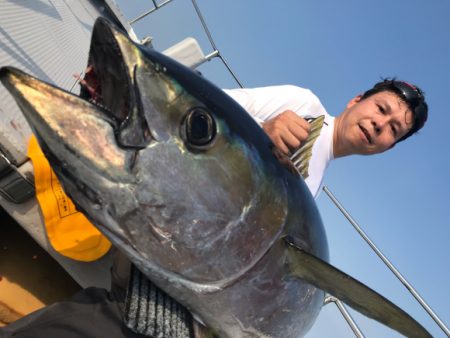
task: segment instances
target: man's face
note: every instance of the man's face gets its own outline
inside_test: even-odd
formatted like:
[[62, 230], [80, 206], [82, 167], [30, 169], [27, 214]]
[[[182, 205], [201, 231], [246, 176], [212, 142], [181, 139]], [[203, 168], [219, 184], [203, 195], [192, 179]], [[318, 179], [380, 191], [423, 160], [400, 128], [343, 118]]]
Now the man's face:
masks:
[[403, 136], [409, 131], [412, 126], [413, 117], [412, 113], [405, 102], [392, 92], [384, 91], [373, 95], [367, 98], [362, 100], [360, 96], [356, 97], [349, 102], [346, 109], [339, 117], [335, 139], [338, 143], [337, 154], [339, 157], [339, 151], [342, 152], [341, 156], [352, 154], [361, 154], [366, 155], [380, 153], [389, 149]]

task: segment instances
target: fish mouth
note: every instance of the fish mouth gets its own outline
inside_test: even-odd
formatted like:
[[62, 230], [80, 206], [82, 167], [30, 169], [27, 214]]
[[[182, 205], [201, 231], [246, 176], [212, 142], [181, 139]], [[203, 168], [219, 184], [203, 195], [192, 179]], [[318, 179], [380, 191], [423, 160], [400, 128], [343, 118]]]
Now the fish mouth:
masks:
[[98, 20], [94, 26], [88, 60], [88, 64], [84, 74], [84, 78], [80, 79], [81, 90], [80, 91], [80, 97], [104, 109], [113, 118], [120, 123], [126, 120], [130, 113], [133, 100], [132, 79], [133, 74], [130, 74], [130, 68], [125, 64], [123, 54], [110, 28], [103, 20]]
[[104, 19], [100, 18], [96, 21], [93, 29], [87, 67], [85, 71], [84, 78], [80, 78], [80, 97], [103, 109], [106, 114], [116, 122], [117, 126], [115, 131], [118, 145], [125, 148], [142, 148], [149, 144], [153, 138], [146, 120], [143, 117], [142, 106], [139, 102], [140, 95], [136, 79], [136, 72], [139, 62], [139, 57], [136, 51], [138, 47], [133, 43], [120, 31]]
[[358, 125], [360, 129], [363, 133], [368, 144], [369, 143], [371, 145], [373, 144], [373, 140], [371, 135], [366, 128], [365, 129], [362, 125], [358, 124]]
[[[14, 97], [31, 127], [46, 155], [51, 156], [56, 164], [72, 163], [64, 149], [69, 149], [70, 158], [84, 163], [86, 170], [96, 170], [101, 173], [116, 181], [135, 154], [134, 150], [147, 146], [153, 139], [147, 122], [143, 115], [135, 75], [139, 57], [138, 47], [121, 31], [104, 19], [97, 19], [93, 29], [92, 38], [85, 78], [81, 80], [80, 97], [52, 84], [44, 82], [13, 67], [3, 67], [0, 71], [0, 79]], [[104, 134], [97, 131], [103, 130]]]

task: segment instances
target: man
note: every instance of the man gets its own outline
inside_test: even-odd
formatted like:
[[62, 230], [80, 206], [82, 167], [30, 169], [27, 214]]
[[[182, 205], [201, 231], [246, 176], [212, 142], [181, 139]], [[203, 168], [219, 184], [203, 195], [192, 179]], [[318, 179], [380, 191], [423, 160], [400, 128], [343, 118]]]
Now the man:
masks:
[[318, 196], [323, 179], [324, 173], [332, 159], [355, 154], [366, 155], [381, 153], [394, 147], [396, 143], [404, 140], [422, 128], [427, 119], [428, 108], [422, 91], [417, 87], [402, 81], [387, 79], [378, 83], [371, 89], [349, 101], [343, 112], [335, 118], [329, 115], [316, 96], [309, 90], [289, 85], [247, 89], [224, 90], [228, 94], [247, 110], [262, 127], [278, 149], [286, 155], [291, 155], [307, 140], [312, 127], [308, 121], [323, 116], [323, 122], [312, 145], [312, 153], [306, 167], [305, 181], [314, 197]]

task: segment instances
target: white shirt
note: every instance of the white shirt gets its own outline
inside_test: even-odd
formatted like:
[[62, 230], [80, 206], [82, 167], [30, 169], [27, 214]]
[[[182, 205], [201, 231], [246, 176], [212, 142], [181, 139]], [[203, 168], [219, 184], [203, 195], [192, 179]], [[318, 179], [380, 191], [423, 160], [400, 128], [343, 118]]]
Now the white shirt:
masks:
[[260, 125], [265, 121], [274, 117], [287, 110], [291, 110], [303, 118], [315, 118], [322, 115], [325, 116], [323, 127], [312, 148], [312, 155], [309, 163], [308, 172], [309, 176], [304, 180], [315, 199], [319, 194], [325, 171], [328, 166], [330, 161], [334, 159], [333, 152], [333, 140], [334, 118], [327, 113], [317, 96], [313, 94], [310, 90], [291, 85], [282, 85], [248, 89], [241, 89], [223, 90], [245, 109]]

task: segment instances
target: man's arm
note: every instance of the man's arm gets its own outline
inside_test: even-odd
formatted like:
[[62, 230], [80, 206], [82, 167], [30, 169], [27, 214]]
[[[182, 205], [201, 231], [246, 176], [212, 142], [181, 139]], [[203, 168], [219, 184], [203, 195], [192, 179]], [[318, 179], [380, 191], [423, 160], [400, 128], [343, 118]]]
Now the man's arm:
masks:
[[303, 117], [316, 117], [325, 113], [324, 109], [319, 100], [310, 90], [290, 85], [284, 85], [280, 86], [271, 86], [267, 87], [224, 90], [228, 94], [246, 110], [264, 130], [276, 147], [282, 152], [286, 154], [298, 148], [308, 136], [310, 128], [309, 124]]

